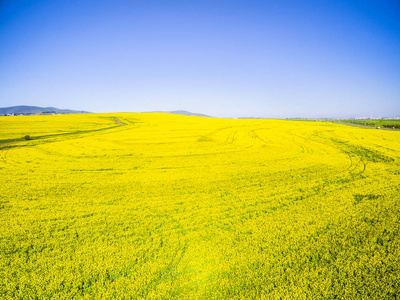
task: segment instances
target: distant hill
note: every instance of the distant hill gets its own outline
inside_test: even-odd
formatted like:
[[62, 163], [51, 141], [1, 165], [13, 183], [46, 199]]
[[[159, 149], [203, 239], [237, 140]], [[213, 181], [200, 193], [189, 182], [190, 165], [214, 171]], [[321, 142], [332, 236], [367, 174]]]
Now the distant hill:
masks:
[[188, 111], [182, 110], [179, 110], [175, 111], [154, 111], [152, 112], [162, 113], [166, 113], [182, 115], [191, 116], [208, 117], [212, 117], [207, 115], [198, 113], [193, 113]]
[[82, 111], [78, 111], [67, 109], [61, 109], [53, 107], [45, 107], [31, 106], [19, 105], [21, 106], [17, 106], [0, 108], [0, 113], [1, 115], [10, 114], [22, 114], [26, 115], [35, 114], [54, 114], [52, 113], [61, 114], [65, 114], [84, 113], [88, 113], [90, 112]]

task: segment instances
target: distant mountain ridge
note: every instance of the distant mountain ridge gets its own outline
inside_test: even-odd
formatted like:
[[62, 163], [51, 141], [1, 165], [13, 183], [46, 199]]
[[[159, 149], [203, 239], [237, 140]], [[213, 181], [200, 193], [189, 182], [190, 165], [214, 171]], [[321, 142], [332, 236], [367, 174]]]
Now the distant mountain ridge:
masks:
[[53, 107], [45, 107], [31, 106], [22, 105], [18, 106], [6, 107], [0, 108], [0, 114], [4, 115], [7, 114], [52, 114], [50, 113], [63, 114], [84, 113], [90, 113], [86, 111], [79, 111], [67, 109], [61, 109]]
[[[86, 111], [80, 111], [68, 109], [61, 109], [53, 107], [42, 107], [36, 106], [18, 105], [20, 106], [4, 107], [0, 108], [0, 115], [20, 115], [18, 114], [27, 115], [50, 114], [70, 114], [91, 113]], [[185, 110], [178, 110], [174, 111], [150, 111], [156, 113], [166, 113], [182, 115], [190, 116], [207, 117], [211, 117], [211, 116], [203, 114], [190, 112]]]
[[211, 117], [211, 116], [203, 114], [190, 112], [185, 110], [178, 110], [174, 111], [151, 111], [154, 113], [166, 113], [182, 115], [191, 116], [207, 117]]

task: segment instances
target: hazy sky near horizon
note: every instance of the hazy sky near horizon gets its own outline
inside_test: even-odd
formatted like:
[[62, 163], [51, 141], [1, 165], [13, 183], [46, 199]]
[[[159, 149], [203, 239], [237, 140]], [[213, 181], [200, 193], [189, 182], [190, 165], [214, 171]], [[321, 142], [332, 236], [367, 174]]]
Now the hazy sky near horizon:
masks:
[[298, 0], [266, 1], [245, 0], [207, 1], [161, 1], [83, 0], [79, 1], [47, 0], [0, 0], [0, 106], [29, 105], [50, 106], [95, 112], [134, 112], [182, 109], [222, 117], [250, 116], [276, 118], [311, 117], [339, 117], [400, 116], [400, 0], [355, 1], [349, 0], [327, 1]]

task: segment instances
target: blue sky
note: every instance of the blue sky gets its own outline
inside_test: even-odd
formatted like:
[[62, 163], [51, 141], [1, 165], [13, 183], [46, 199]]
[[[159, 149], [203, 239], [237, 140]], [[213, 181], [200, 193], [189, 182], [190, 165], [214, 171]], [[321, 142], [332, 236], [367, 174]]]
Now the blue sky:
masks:
[[400, 1], [393, 0], [359, 1], [308, 1], [304, 0], [260, 1], [250, 0], [234, 1], [183, 1], [61, 0], [43, 1], [2, 0], [0, 4], [0, 106], [28, 105], [49, 106], [99, 112], [133, 112], [182, 109], [222, 117], [252, 116], [257, 117], [284, 118], [400, 116]]

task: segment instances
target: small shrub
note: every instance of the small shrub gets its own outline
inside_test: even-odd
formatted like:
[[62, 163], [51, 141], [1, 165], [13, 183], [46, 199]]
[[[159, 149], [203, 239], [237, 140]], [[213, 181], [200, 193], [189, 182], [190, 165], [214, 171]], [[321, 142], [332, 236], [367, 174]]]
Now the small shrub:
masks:
[[31, 139], [30, 135], [26, 135], [22, 138], [24, 138], [24, 140], [31, 140]]

